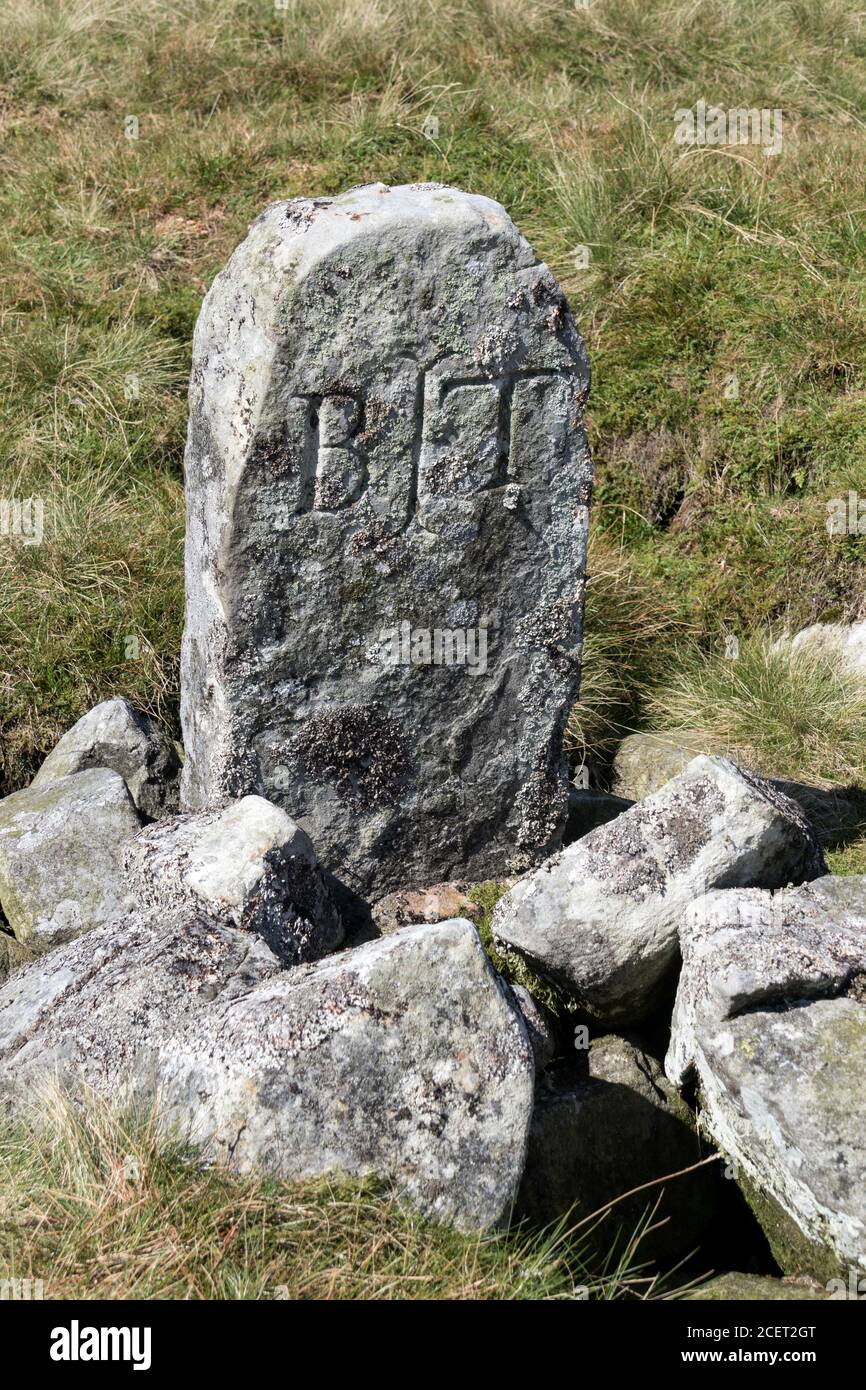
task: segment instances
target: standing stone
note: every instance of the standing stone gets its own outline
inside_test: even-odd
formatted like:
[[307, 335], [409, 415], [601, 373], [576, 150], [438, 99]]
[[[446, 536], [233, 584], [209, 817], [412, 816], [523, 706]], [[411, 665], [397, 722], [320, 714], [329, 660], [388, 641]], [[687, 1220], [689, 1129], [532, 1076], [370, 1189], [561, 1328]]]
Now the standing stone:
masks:
[[481, 880], [528, 867], [557, 848], [567, 814], [568, 787], [561, 747], [563, 723], [576, 696], [591, 472], [581, 420], [590, 374], [583, 344], [558, 285], [497, 203], [439, 185], [370, 185], [335, 198], [275, 203], [260, 216], [205, 299], [195, 336], [187, 452], [186, 625], [182, 659], [185, 807], [202, 808], [253, 792], [280, 804], [312, 835], [326, 867], [367, 896], [456, 876]]

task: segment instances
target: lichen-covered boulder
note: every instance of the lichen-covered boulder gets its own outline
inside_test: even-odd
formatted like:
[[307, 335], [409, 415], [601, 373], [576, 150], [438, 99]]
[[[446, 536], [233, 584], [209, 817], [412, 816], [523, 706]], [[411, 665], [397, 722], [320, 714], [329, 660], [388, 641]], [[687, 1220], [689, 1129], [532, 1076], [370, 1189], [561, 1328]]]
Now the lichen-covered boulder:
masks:
[[284, 964], [293, 965], [317, 959], [338, 947], [344, 938], [340, 914], [309, 837], [280, 808], [257, 796], [248, 796], [220, 810], [183, 815], [148, 827], [129, 845], [124, 860], [136, 903], [171, 914], [190, 909], [220, 922], [251, 930], [264, 938]]
[[168, 918], [157, 909], [102, 928], [20, 971], [0, 989], [0, 1100], [14, 1111], [30, 1103], [40, 1078], [50, 1076], [75, 1092], [83, 1083], [114, 1098], [159, 1096], [159, 1121], [237, 1172], [260, 1171], [284, 1178], [379, 1174], [409, 1194], [424, 1210], [466, 1229], [487, 1228], [506, 1218], [521, 1174], [533, 1101], [534, 1066], [526, 1030], [490, 964], [469, 921], [414, 927], [308, 966], [285, 970], [260, 936], [187, 913]]
[[563, 986], [575, 997], [584, 1013], [605, 1026], [631, 1026], [656, 1009], [672, 985], [678, 958], [677, 930], [685, 907], [712, 887], [747, 885], [778, 887], [816, 877], [826, 870], [818, 843], [797, 806], [723, 758], [701, 757], [658, 792], [572, 845], [521, 880], [497, 903], [492, 922], [493, 934]]
[[[633, 1260], [677, 1258], [696, 1248], [715, 1211], [715, 1175], [706, 1167], [674, 1178], [706, 1157], [687, 1109], [665, 1077], [659, 1062], [640, 1046], [612, 1034], [592, 1041], [584, 1077], [554, 1070], [539, 1086], [517, 1211], [542, 1226], [567, 1217], [573, 1226], [616, 1202], [595, 1230], [585, 1225], [582, 1231], [602, 1260], [616, 1250], [621, 1256], [637, 1233], [650, 1224], [658, 1227], [641, 1236]], [[638, 1188], [645, 1188], [622, 1201], [616, 1200]]]
[[183, 805], [195, 810], [255, 792], [281, 804], [310, 832], [325, 866], [371, 900], [403, 885], [498, 877], [534, 864], [559, 845], [569, 802], [561, 733], [578, 685], [590, 471], [582, 418], [590, 377], [584, 346], [559, 287], [497, 202], [436, 184], [392, 188], [378, 183], [331, 198], [276, 203], [260, 216], [206, 297], [195, 332], [186, 459], [186, 623], [182, 649]]
[[110, 919], [128, 902], [129, 886], [121, 864], [124, 845], [141, 829], [141, 821], [121, 776], [106, 769], [93, 769], [17, 792], [0, 801], [0, 904], [17, 940], [37, 951], [46, 951]]
[[620, 797], [636, 801], [652, 795], [673, 778], [679, 775], [695, 757], [707, 752], [706, 736], [696, 731], [678, 731], [674, 732], [639, 732], [629, 735], [620, 743], [614, 759], [612, 771], [612, 785], [614, 793]]
[[764, 1228], [779, 1266], [788, 1274], [807, 1273], [821, 1281], [852, 1268], [866, 1269], [866, 877], [825, 877], [801, 887], [772, 895], [753, 890], [710, 893], [685, 912], [681, 930], [683, 962], [666, 1066], [668, 1076], [678, 1086], [693, 1076], [699, 1090], [704, 1125], [722, 1150], [730, 1156], [744, 1192]]
[[102, 702], [87, 713], [64, 735], [43, 763], [31, 785], [38, 788], [80, 771], [92, 768], [108, 768], [122, 775], [136, 808], [148, 819], [157, 819], [176, 811], [178, 799], [179, 760], [172, 740], [124, 698], [114, 698]]

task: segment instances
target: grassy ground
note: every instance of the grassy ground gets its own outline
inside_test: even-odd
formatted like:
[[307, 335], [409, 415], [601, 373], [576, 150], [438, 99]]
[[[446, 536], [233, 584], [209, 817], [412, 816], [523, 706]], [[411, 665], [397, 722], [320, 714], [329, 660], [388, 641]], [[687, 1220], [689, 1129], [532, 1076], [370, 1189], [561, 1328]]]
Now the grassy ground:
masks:
[[[178, 654], [182, 617], [182, 455], [191, 332], [204, 290], [263, 204], [289, 195], [335, 193], [359, 181], [448, 181], [500, 199], [563, 283], [586, 336], [595, 374], [588, 421], [597, 467], [584, 700], [571, 723], [571, 748], [607, 756], [627, 729], [699, 727], [713, 747], [740, 747], [764, 770], [822, 786], [866, 785], [866, 713], [861, 695], [829, 667], [783, 669], [768, 639], [817, 620], [864, 615], [864, 537], [827, 534], [827, 502], [866, 487], [866, 20], [853, 0], [593, 0], [585, 9], [563, 0], [285, 0], [27, 0], [0, 0], [0, 494], [45, 499], [45, 541], [36, 547], [0, 541], [0, 793], [24, 784], [63, 728], [100, 698], [122, 692], [177, 732]], [[772, 158], [753, 146], [691, 148], [674, 142], [674, 112], [699, 101], [783, 111], [783, 149]], [[850, 834], [831, 855], [837, 871], [866, 871], [866, 836]], [[737, 662], [724, 657], [730, 636], [741, 643]], [[435, 140], [423, 134], [430, 115], [440, 122]]]
[[57, 1094], [41, 1097], [39, 1126], [21, 1123], [0, 1132], [0, 1278], [42, 1281], [44, 1298], [293, 1299], [652, 1299], [676, 1296], [687, 1284], [672, 1277], [663, 1282], [647, 1273], [639, 1260], [640, 1234], [651, 1222], [652, 1193], [648, 1198], [648, 1214], [628, 1249], [601, 1266], [587, 1255], [587, 1231], [600, 1235], [607, 1214], [592, 1215], [571, 1231], [463, 1236], [425, 1220], [388, 1192], [371, 1184], [284, 1184], [232, 1179], [223, 1172], [196, 1167], [181, 1147], [157, 1136], [153, 1114], [137, 1117], [93, 1100], [77, 1113]]
[[[595, 363], [589, 425], [598, 468], [586, 694], [576, 741], [656, 718], [644, 690], [672, 677], [702, 689], [701, 661], [717, 662], [726, 641], [864, 611], [862, 537], [827, 535], [827, 500], [866, 487], [864, 256], [866, 252], [866, 25], [854, 5], [836, 0], [722, 0], [711, 7], [637, 0], [593, 0], [586, 10], [558, 0], [288, 0], [281, 10], [267, 0], [84, 0], [3, 0], [0, 64], [0, 466], [5, 494], [46, 498], [45, 544], [1, 546], [0, 721], [4, 788], [21, 785], [64, 726], [102, 695], [122, 690], [177, 730], [177, 657], [180, 632], [184, 391], [193, 323], [205, 288], [262, 205], [280, 196], [336, 192], [361, 179], [451, 181], [501, 199], [566, 286]], [[674, 111], [698, 101], [782, 109], [783, 150], [769, 159], [755, 146], [689, 148], [674, 142]], [[750, 685], [751, 725], [758, 743], [778, 693]], [[805, 737], [788, 762], [803, 776], [826, 776]], [[436, 140], [422, 133], [431, 114], [440, 122]]]

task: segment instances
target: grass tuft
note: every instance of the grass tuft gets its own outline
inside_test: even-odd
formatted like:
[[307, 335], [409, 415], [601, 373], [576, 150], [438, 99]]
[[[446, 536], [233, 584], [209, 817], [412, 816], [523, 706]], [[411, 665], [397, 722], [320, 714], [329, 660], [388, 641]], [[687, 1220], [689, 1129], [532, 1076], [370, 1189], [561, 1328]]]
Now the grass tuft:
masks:
[[[460, 1235], [427, 1219], [377, 1183], [312, 1181], [296, 1184], [233, 1178], [220, 1168], [203, 1168], [186, 1149], [161, 1135], [155, 1112], [124, 1111], [92, 1096], [80, 1108], [55, 1089], [39, 1095], [32, 1120], [6, 1125], [0, 1138], [0, 1278], [42, 1279], [46, 1299], [544, 1299], [654, 1297], [664, 1286], [640, 1268], [636, 1259], [643, 1223], [624, 1254], [593, 1268], [587, 1255], [588, 1237], [569, 1233], [566, 1222], [543, 1234], [519, 1229], [482, 1236]], [[582, 1224], [583, 1231], [596, 1229], [604, 1213]]]
[[668, 681], [652, 692], [649, 701], [650, 716], [658, 729], [697, 731], [712, 750], [735, 755], [754, 769], [777, 778], [808, 782], [824, 788], [857, 784], [864, 776], [863, 751], [866, 746], [866, 684], [822, 653], [804, 647], [794, 655], [763, 637], [755, 637], [742, 644], [736, 659], [693, 651], [679, 654], [676, 669]]

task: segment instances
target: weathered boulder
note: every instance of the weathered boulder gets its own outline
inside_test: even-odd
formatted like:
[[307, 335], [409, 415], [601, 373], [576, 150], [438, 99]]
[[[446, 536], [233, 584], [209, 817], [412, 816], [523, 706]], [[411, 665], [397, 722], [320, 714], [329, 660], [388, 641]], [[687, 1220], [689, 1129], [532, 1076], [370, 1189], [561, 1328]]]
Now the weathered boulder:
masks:
[[186, 914], [168, 918], [157, 909], [102, 928], [20, 971], [0, 989], [0, 1097], [12, 1110], [27, 1106], [39, 1078], [49, 1074], [73, 1089], [85, 1082], [102, 1094], [160, 1098], [159, 1121], [238, 1172], [263, 1171], [288, 1179], [330, 1174], [378, 1174], [393, 1181], [426, 1210], [467, 1229], [490, 1227], [507, 1216], [521, 1174], [533, 1101], [534, 1067], [528, 1038], [469, 921], [414, 927], [308, 966], [285, 971], [263, 940], [251, 933]]
[[821, 1301], [831, 1297], [825, 1289], [812, 1283], [802, 1283], [762, 1276], [737, 1272], [730, 1272], [710, 1280], [684, 1295], [685, 1301]]
[[401, 889], [381, 899], [373, 908], [372, 919], [377, 929], [384, 935], [392, 933], [406, 925], [441, 922], [459, 916], [473, 918], [479, 910], [467, 895], [463, 886], [451, 883], [443, 883], [420, 889]]
[[[587, 1074], [579, 1080], [564, 1072], [541, 1082], [531, 1128], [525, 1170], [518, 1196], [517, 1213], [545, 1226], [568, 1216], [572, 1227], [614, 1202], [597, 1227], [592, 1221], [582, 1229], [601, 1260], [615, 1252], [621, 1254], [652, 1214], [652, 1229], [639, 1240], [634, 1260], [679, 1258], [694, 1248], [713, 1216], [715, 1205], [715, 1176], [706, 1167], [674, 1178], [706, 1157], [686, 1107], [666, 1079], [659, 1062], [638, 1045], [611, 1034], [593, 1041], [589, 1052]], [[615, 1200], [642, 1187], [623, 1201]]]
[[803, 629], [792, 637], [783, 637], [774, 645], [777, 651], [789, 653], [794, 657], [803, 654], [824, 658], [838, 668], [853, 674], [866, 677], [866, 621], [853, 624], [819, 623]]
[[492, 921], [494, 937], [525, 955], [537, 969], [562, 984], [576, 999], [585, 1014], [607, 1026], [630, 1026], [652, 1013], [670, 987], [678, 958], [677, 930], [684, 907], [711, 888], [744, 885], [775, 887], [816, 877], [826, 870], [820, 848], [798, 808], [758, 779], [742, 772], [727, 760], [701, 756], [659, 792], [569, 847], [521, 880], [497, 902]]
[[809, 1274], [821, 1281], [853, 1267], [866, 1271], [866, 952], [866, 878], [828, 877], [776, 895], [755, 891], [713, 892], [690, 906], [681, 927], [683, 963], [666, 1066], [668, 1077], [677, 1085], [693, 1074], [698, 1086], [706, 1129], [735, 1165], [743, 1191], [763, 1226], [782, 1271]]
[[[707, 736], [698, 732], [681, 731], [674, 733], [639, 733], [627, 737], [620, 746], [613, 764], [614, 789], [623, 797], [642, 798], [653, 794], [670, 779], [680, 773], [696, 755], [707, 751]], [[797, 803], [823, 843], [853, 838], [866, 813], [866, 797], [855, 787], [823, 788], [791, 780], [763, 777], [764, 781], [778, 793]], [[570, 821], [563, 841], [569, 844], [574, 838]], [[727, 750], [727, 756], [742, 766], [736, 751]], [[574, 791], [572, 805], [577, 797], [593, 795]]]
[[107, 1095], [119, 1094], [117, 1088], [127, 1086], [131, 1095], [146, 1093], [156, 1080], [154, 1065], [163, 1042], [188, 1024], [208, 1026], [206, 1005], [218, 997], [228, 1001], [283, 968], [262, 938], [187, 909], [169, 914], [159, 908], [135, 908], [18, 971], [0, 990], [0, 1096], [15, 1106], [26, 1102], [31, 1081], [39, 1074], [53, 1075], [72, 1090], [86, 1084]]
[[190, 909], [225, 924], [251, 930], [263, 937], [283, 963], [290, 966], [317, 959], [338, 947], [344, 938], [340, 915], [309, 838], [282, 809], [257, 796], [247, 796], [223, 809], [181, 816], [149, 826], [128, 847], [125, 863], [136, 902], [170, 913]]
[[114, 916], [128, 900], [128, 887], [122, 867], [122, 849], [142, 825], [121, 775], [106, 769], [93, 769], [15, 793], [0, 801], [0, 903], [16, 939], [40, 953], [85, 932]]
[[590, 376], [584, 346], [558, 285], [496, 202], [436, 184], [392, 188], [377, 183], [331, 198], [276, 203], [260, 216], [206, 297], [195, 333], [186, 460], [186, 624], [182, 650], [183, 804], [195, 810], [253, 791], [283, 805], [311, 833], [323, 862], [352, 888], [372, 899], [409, 883], [435, 883], [456, 876], [487, 880], [538, 862], [559, 845], [569, 800], [561, 730], [577, 691], [591, 470], [581, 418]]
[[673, 778], [679, 775], [696, 756], [707, 753], [706, 736], [697, 731], [686, 730], [674, 732], [640, 732], [629, 735], [621, 742], [614, 759], [612, 771], [612, 791], [619, 797], [636, 801], [652, 795]]
[[90, 768], [108, 768], [122, 776], [137, 808], [146, 818], [155, 819], [168, 815], [177, 809], [180, 765], [173, 741], [124, 698], [114, 698], [102, 702], [87, 713], [64, 735], [43, 763], [31, 785], [35, 787], [43, 787], [62, 778]]

